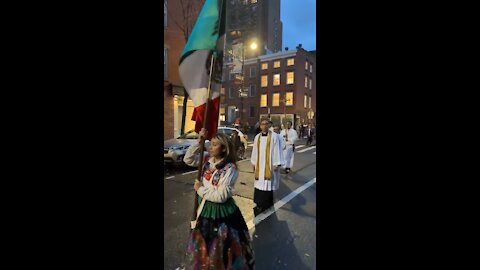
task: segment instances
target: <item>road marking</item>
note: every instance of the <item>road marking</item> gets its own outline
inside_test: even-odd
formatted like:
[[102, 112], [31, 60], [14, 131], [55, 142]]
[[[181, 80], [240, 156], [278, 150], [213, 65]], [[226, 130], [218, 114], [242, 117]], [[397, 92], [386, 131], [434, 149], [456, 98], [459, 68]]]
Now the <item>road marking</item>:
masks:
[[314, 155], [316, 155], [316, 152], [313, 152]]
[[185, 175], [193, 173], [198, 172], [198, 170], [194, 170], [196, 171], [193, 171], [182, 173], [182, 175]]
[[298, 145], [300, 146], [295, 146], [296, 149], [302, 148], [306, 146], [304, 145]]
[[316, 148], [316, 146], [311, 146], [313, 147], [309, 147], [297, 152], [298, 153], [302, 153], [312, 149]]
[[268, 210], [255, 217], [247, 223], [248, 230], [251, 230], [253, 228], [268, 217], [277, 211], [284, 205], [287, 203], [306, 189], [315, 183], [316, 183], [316, 177], [311, 180], [295, 190], [288, 195], [283, 198], [279, 201], [276, 202], [273, 207], [269, 208]]
[[176, 177], [174, 176], [170, 176], [168, 177], [164, 178], [166, 179], [170, 179]]

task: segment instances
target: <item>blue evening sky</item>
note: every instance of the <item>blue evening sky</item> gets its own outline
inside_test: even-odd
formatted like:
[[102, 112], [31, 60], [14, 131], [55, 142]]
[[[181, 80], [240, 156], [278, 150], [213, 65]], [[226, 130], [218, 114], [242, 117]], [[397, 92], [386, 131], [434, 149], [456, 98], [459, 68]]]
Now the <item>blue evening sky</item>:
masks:
[[316, 0], [280, 0], [281, 6], [280, 15], [283, 26], [282, 52], [286, 46], [289, 50], [294, 49], [300, 42], [305, 50], [316, 50]]

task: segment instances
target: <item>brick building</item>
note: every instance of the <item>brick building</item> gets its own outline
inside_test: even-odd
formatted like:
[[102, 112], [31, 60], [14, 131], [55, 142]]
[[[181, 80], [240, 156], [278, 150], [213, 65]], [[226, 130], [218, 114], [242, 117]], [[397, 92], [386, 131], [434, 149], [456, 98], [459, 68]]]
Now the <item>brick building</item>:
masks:
[[[182, 121], [184, 93], [184, 89], [179, 74], [179, 67], [178, 65], [181, 53], [185, 45], [185, 32], [179, 27], [189, 23], [191, 30], [204, 1], [198, 0], [191, 0], [192, 6], [187, 10], [181, 5], [180, 1], [175, 0], [164, 0], [164, 140], [178, 137], [180, 133]], [[188, 98], [185, 125], [185, 132], [194, 128], [194, 122], [190, 120], [193, 112], [194, 107], [192, 101]], [[184, 12], [189, 15], [184, 16]]]
[[285, 51], [267, 55], [263, 55], [245, 60], [244, 73], [244, 81], [245, 97], [241, 98], [239, 92], [241, 81], [239, 77], [224, 70], [224, 84], [222, 90], [220, 116], [221, 124], [229, 125], [241, 119], [241, 124], [255, 125], [262, 118], [269, 118], [276, 123], [282, 123], [286, 115], [286, 120], [293, 120], [295, 126], [315, 122], [316, 110], [316, 51], [308, 52], [299, 45], [295, 50]]

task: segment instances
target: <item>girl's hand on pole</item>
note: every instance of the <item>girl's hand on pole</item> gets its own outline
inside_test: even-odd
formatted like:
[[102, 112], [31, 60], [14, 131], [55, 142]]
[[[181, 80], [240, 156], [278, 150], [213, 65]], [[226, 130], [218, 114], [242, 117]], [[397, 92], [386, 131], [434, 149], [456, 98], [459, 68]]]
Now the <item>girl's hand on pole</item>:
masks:
[[208, 131], [204, 128], [203, 127], [199, 133], [199, 139], [203, 138], [201, 137], [205, 138], [206, 138], [206, 137], [208, 133]]
[[194, 184], [194, 188], [196, 192], [201, 186], [203, 186], [202, 182], [200, 182], [200, 181], [196, 179]]

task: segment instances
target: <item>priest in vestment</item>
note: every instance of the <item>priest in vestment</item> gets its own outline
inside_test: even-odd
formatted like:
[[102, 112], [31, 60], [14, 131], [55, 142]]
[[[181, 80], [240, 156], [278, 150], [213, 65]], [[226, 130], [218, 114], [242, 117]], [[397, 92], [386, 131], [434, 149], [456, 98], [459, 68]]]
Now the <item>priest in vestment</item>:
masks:
[[276, 133], [269, 131], [268, 128], [269, 123], [268, 120], [262, 120], [260, 125], [261, 133], [257, 134], [254, 139], [252, 154], [250, 160], [253, 166], [255, 174], [254, 195], [254, 202], [256, 205], [254, 212], [255, 216], [273, 206], [273, 191], [279, 189], [280, 173], [280, 168], [283, 162], [280, 153], [280, 140]]

